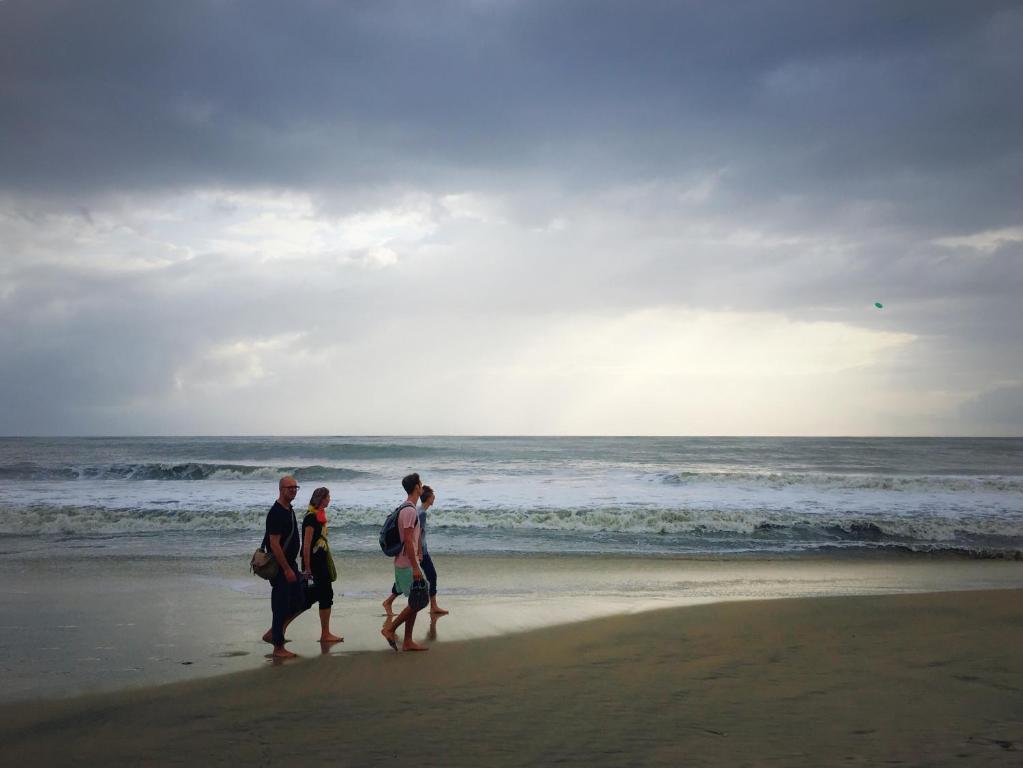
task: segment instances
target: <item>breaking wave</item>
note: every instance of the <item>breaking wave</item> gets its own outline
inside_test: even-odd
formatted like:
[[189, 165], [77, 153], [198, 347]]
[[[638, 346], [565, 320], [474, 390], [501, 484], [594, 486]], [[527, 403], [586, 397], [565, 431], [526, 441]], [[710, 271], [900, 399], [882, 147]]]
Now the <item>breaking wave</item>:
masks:
[[300, 480], [345, 481], [367, 476], [371, 473], [341, 467], [313, 466], [265, 466], [195, 462], [165, 463], [152, 462], [72, 465], [43, 465], [31, 462], [22, 462], [0, 466], [0, 479], [37, 481], [118, 480], [200, 481], [209, 480], [275, 480], [284, 474], [291, 474]]
[[[499, 538], [527, 533], [540, 538], [558, 538], [568, 535], [590, 536], [623, 535], [652, 543], [661, 551], [721, 553], [732, 552], [881, 551], [964, 555], [972, 557], [1023, 559], [1023, 516], [893, 517], [877, 516], [841, 517], [824, 514], [734, 511], [598, 508], [500, 508], [482, 509], [454, 507], [432, 514], [430, 532], [455, 539], [468, 534]], [[267, 505], [194, 510], [151, 507], [117, 509], [97, 506], [37, 505], [4, 510], [0, 518], [0, 534], [81, 536], [155, 533], [176, 531], [201, 532], [261, 531], [265, 518]], [[331, 521], [338, 533], [337, 546], [343, 547], [345, 531], [364, 531], [378, 527], [389, 510], [371, 507], [352, 507], [331, 511]]]
[[1023, 477], [1015, 476], [921, 475], [859, 474], [831, 474], [811, 472], [678, 472], [659, 476], [662, 482], [671, 485], [692, 485], [713, 484], [759, 488], [781, 489], [802, 486], [822, 489], [909, 492], [932, 491], [961, 492], [984, 491], [1018, 493], [1023, 491]]

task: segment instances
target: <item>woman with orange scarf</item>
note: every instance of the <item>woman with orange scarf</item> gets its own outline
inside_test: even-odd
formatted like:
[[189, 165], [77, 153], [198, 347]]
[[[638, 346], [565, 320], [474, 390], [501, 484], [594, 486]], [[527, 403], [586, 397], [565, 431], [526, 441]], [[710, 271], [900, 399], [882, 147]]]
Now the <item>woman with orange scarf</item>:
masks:
[[336, 570], [327, 540], [327, 526], [326, 509], [330, 502], [329, 490], [325, 486], [314, 490], [309, 503], [308, 511], [303, 520], [302, 566], [304, 575], [312, 587], [307, 600], [312, 601], [318, 598], [321, 629], [320, 643], [334, 643], [343, 641], [343, 637], [332, 634], [329, 627], [333, 595], [332, 583], [336, 578]]

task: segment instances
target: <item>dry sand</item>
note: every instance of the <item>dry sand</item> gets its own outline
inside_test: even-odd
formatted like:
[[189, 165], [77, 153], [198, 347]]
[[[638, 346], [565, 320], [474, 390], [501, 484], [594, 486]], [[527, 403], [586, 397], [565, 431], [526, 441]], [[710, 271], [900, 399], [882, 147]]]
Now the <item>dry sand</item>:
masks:
[[714, 604], [614, 617], [495, 638], [438, 644], [427, 654], [368, 653], [325, 657], [209, 679], [62, 701], [9, 705], [0, 708], [0, 752], [6, 765], [375, 765], [393, 761], [409, 765], [728, 765], [1023, 765], [1023, 590], [795, 599]]

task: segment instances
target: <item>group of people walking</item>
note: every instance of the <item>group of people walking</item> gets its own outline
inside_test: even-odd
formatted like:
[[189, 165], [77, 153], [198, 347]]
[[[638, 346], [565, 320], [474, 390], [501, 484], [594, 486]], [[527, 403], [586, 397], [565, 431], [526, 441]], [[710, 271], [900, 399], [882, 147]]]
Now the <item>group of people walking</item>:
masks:
[[[263, 640], [273, 645], [274, 658], [291, 658], [296, 655], [285, 648], [285, 630], [297, 616], [318, 603], [320, 624], [320, 642], [327, 644], [342, 642], [344, 638], [330, 632], [330, 621], [337, 571], [329, 545], [326, 510], [331, 501], [329, 489], [320, 486], [312, 492], [299, 534], [298, 520], [293, 504], [300, 488], [294, 477], [286, 476], [279, 481], [279, 496], [267, 514], [265, 534], [261, 548], [273, 557], [278, 566], [277, 573], [270, 579], [272, 620], [271, 628], [263, 635]], [[427, 512], [436, 499], [433, 489], [423, 484], [418, 474], [414, 473], [401, 479], [406, 498], [397, 511], [397, 524], [402, 549], [394, 559], [394, 580], [390, 593], [383, 603], [387, 616], [381, 633], [390, 646], [397, 650], [397, 630], [404, 625], [402, 651], [425, 651], [429, 648], [413, 641], [412, 634], [417, 613], [423, 606], [412, 601], [395, 617], [392, 606], [399, 594], [409, 597], [413, 589], [428, 589], [431, 613], [437, 615], [448, 614], [437, 604], [437, 574], [426, 543]], [[297, 567], [300, 554], [302, 567]]]

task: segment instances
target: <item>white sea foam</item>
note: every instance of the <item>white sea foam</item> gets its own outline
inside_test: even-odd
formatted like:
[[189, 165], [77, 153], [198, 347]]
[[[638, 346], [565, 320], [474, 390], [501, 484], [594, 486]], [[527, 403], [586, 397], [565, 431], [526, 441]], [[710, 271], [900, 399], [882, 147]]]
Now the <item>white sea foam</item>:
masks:
[[774, 489], [804, 486], [808, 488], [862, 490], [877, 490], [903, 492], [949, 491], [956, 492], [991, 491], [1007, 493], [1023, 493], [1023, 478], [1017, 476], [917, 475], [902, 475], [858, 473], [841, 474], [812, 472], [704, 472], [694, 471], [659, 475], [663, 483], [678, 485], [699, 485], [714, 484], [726, 486], [760, 487]]
[[438, 492], [431, 525], [436, 534], [484, 550], [565, 546], [565, 536], [584, 536], [596, 552], [605, 546], [637, 551], [769, 551], [830, 546], [910, 546], [914, 548], [1023, 548], [1023, 441], [910, 441], [722, 439], [510, 439], [426, 438], [406, 444], [392, 439], [319, 438], [255, 439], [25, 440], [0, 440], [0, 532], [10, 535], [111, 536], [171, 533], [259, 532], [276, 491], [276, 480], [284, 473], [296, 474], [302, 487], [298, 509], [313, 487], [324, 484], [332, 489], [334, 525], [371, 544], [370, 532], [400, 499], [399, 477], [415, 468]]
[[[874, 542], [934, 544], [995, 543], [1006, 547], [1023, 541], [1023, 518], [1022, 514], [937, 516], [905, 515], [843, 515], [772, 510], [727, 510], [594, 507], [574, 508], [496, 508], [446, 507], [431, 514], [430, 531], [456, 535], [463, 533], [487, 534], [500, 538], [504, 533], [543, 532], [591, 534], [607, 533], [646, 536], [671, 536], [706, 541], [709, 547], [724, 539], [737, 546], [744, 541], [754, 548], [757, 542], [784, 541], [809, 547], [841, 542]], [[266, 506], [193, 510], [158, 508], [37, 506], [4, 510], [0, 531], [5, 534], [113, 535], [170, 532], [261, 531], [266, 515]], [[331, 525], [341, 530], [378, 527], [386, 511], [376, 507], [347, 507], [331, 510]]]

